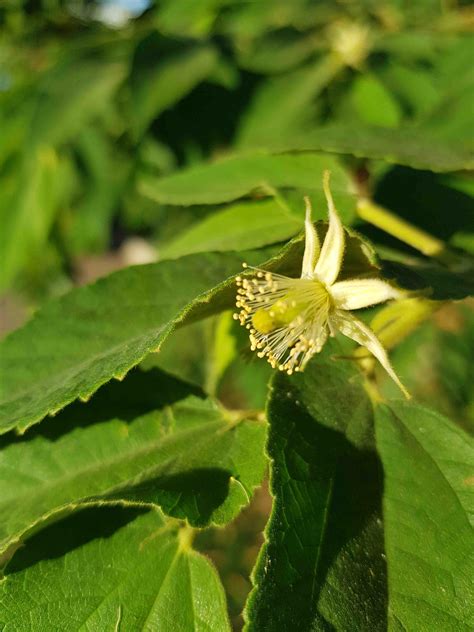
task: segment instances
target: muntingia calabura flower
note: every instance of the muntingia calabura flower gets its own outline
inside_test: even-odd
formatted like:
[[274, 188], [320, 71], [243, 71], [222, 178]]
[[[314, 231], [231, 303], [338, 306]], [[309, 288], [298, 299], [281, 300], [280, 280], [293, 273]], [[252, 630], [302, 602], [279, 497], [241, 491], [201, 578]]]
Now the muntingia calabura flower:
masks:
[[303, 370], [312, 356], [320, 351], [328, 338], [339, 332], [368, 349], [378, 360], [408, 399], [409, 395], [394, 371], [383, 346], [371, 329], [353, 315], [352, 311], [381, 303], [385, 301], [403, 296], [402, 292], [383, 280], [376, 278], [337, 281], [342, 263], [345, 244], [345, 232], [335, 207], [329, 186], [329, 172], [324, 172], [323, 185], [329, 212], [329, 227], [322, 246], [311, 218], [311, 203], [306, 197], [305, 247], [300, 278], [291, 278], [256, 268], [251, 268], [256, 274], [252, 277], [237, 277], [238, 290], [236, 305], [241, 311], [233, 317], [249, 330], [252, 351], [257, 350], [259, 357], [266, 357], [271, 366], [291, 374]]

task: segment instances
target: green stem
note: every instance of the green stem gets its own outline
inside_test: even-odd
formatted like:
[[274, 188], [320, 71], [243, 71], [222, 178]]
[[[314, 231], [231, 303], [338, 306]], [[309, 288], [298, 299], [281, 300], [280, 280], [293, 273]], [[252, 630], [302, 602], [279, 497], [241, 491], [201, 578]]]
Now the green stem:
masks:
[[358, 213], [361, 218], [421, 252], [425, 255], [442, 259], [446, 259], [448, 254], [444, 242], [416, 227], [392, 213], [386, 209], [374, 203], [367, 199], [361, 199], [358, 204]]

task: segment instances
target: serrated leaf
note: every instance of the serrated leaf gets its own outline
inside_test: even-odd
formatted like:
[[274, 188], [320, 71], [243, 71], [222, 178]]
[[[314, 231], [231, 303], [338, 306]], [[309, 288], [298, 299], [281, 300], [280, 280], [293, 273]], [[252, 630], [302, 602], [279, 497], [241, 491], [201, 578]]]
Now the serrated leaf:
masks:
[[447, 172], [474, 168], [473, 149], [467, 138], [465, 144], [447, 139], [437, 138], [434, 133], [420, 127], [401, 127], [393, 130], [359, 125], [350, 127], [333, 125], [312, 130], [301, 137], [296, 137], [290, 141], [272, 145], [268, 148], [283, 151], [320, 151], [339, 154], [347, 154], [362, 158], [379, 159], [392, 163], [440, 172]]
[[387, 552], [389, 604], [389, 630], [426, 630], [441, 629], [447, 632], [471, 631], [474, 625], [474, 591], [472, 585], [472, 570], [474, 566], [474, 501], [473, 488], [474, 446], [469, 436], [441, 415], [413, 403], [393, 402], [376, 408], [376, 426], [377, 446], [383, 462], [385, 478], [384, 495], [385, 539]]
[[[207, 559], [190, 548], [184, 530], [166, 523], [158, 512], [150, 512], [136, 518], [111, 535], [84, 541], [84, 530], [89, 534], [92, 524], [95, 529], [117, 516], [103, 510], [83, 513], [75, 522], [57, 526], [43, 552], [44, 559], [12, 568], [0, 584], [0, 625], [4, 631], [22, 630], [30, 632], [51, 631], [100, 631], [135, 630], [169, 632], [229, 632], [230, 628], [223, 589], [217, 574]], [[64, 539], [63, 551], [48, 555], [51, 545]]]
[[193, 525], [224, 524], [230, 521], [249, 500], [255, 488], [263, 478], [266, 462], [264, 453], [265, 423], [234, 417], [210, 400], [190, 395], [195, 390], [155, 369], [146, 373], [132, 372], [121, 384], [111, 383], [104, 386], [87, 405], [77, 403], [64, 410], [47, 428], [47, 434], [30, 434], [4, 447], [0, 454], [0, 554], [49, 522], [84, 505], [123, 502], [155, 505], [174, 517], [186, 519]]
[[200, 388], [209, 394], [214, 394], [206, 388], [207, 379], [212, 362], [209, 356], [216, 326], [220, 317], [228, 312], [200, 320], [181, 327], [178, 332], [169, 336], [163, 343], [158, 352], [151, 352], [140, 364], [140, 368], [147, 370], [154, 367], [159, 368], [176, 377]]
[[[185, 318], [200, 318], [233, 306], [235, 298], [235, 287], [232, 275], [241, 271], [242, 260], [247, 260], [251, 264], [261, 264], [266, 252], [256, 253], [201, 254], [178, 260], [128, 268], [101, 279], [92, 285], [76, 289], [59, 299], [50, 301], [22, 328], [9, 335], [0, 345], [0, 382], [1, 388], [0, 411], [0, 433], [15, 429], [21, 433], [49, 413], [53, 414], [78, 397], [87, 398], [100, 386], [113, 377], [121, 380], [130, 368], [140, 362], [149, 352], [157, 349], [173, 328]], [[282, 252], [282, 259], [291, 261], [294, 255], [291, 246]]]
[[287, 154], [274, 155], [262, 153], [251, 153], [232, 157], [210, 164], [196, 166], [163, 178], [142, 174], [139, 183], [139, 188], [143, 194], [161, 203], [178, 205], [213, 204], [232, 201], [257, 190], [269, 194], [269, 188], [294, 188], [301, 189], [306, 193], [321, 191], [322, 207], [326, 208], [322, 194], [322, 175], [325, 169], [331, 170], [331, 186], [339, 211], [346, 216], [353, 216], [355, 211], [355, 197], [349, 176], [333, 157], [311, 153], [295, 155]]
[[293, 629], [296, 622], [300, 630], [347, 630], [370, 631], [383, 629], [386, 609], [385, 569], [382, 526], [380, 518], [381, 472], [374, 448], [372, 409], [355, 367], [330, 355], [343, 352], [339, 346], [331, 346], [309, 363], [304, 373], [296, 377], [278, 376], [273, 382], [268, 408], [269, 428], [268, 451], [271, 461], [271, 488], [274, 504], [263, 547], [254, 574], [254, 586], [246, 610], [247, 630], [269, 632]]

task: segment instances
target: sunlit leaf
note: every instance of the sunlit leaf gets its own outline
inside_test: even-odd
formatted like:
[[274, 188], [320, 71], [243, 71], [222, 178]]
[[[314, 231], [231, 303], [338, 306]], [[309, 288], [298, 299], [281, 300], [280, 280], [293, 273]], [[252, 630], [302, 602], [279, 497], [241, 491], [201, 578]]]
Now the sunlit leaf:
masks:
[[302, 215], [300, 221], [294, 214], [283, 208], [274, 200], [270, 199], [265, 201], [240, 203], [216, 212], [192, 226], [186, 231], [179, 235], [161, 250], [161, 255], [165, 258], [170, 257], [174, 258], [195, 252], [236, 250], [235, 249], [257, 248], [269, 244], [289, 239], [302, 230], [303, 222]]
[[[26, 326], [10, 334], [0, 345], [0, 372], [1, 398], [0, 433], [13, 429], [22, 432], [49, 413], [53, 414], [78, 397], [86, 399], [100, 386], [113, 377], [120, 379], [151, 351], [158, 349], [165, 338], [175, 326], [186, 318], [198, 319], [233, 306], [235, 299], [234, 275], [240, 272], [243, 260], [254, 264], [264, 262], [266, 253], [234, 253], [193, 255], [179, 260], [128, 268], [100, 280], [92, 285], [76, 289], [61, 298], [47, 303]], [[291, 249], [282, 253], [283, 261], [293, 256]]]
[[265, 423], [232, 416], [213, 402], [190, 394], [195, 390], [155, 369], [145, 373], [133, 372], [120, 384], [113, 382], [103, 387], [87, 405], [77, 403], [64, 410], [47, 428], [46, 433], [29, 433], [22, 439], [6, 445], [0, 453], [0, 513], [3, 517], [0, 532], [0, 553], [5, 551], [49, 522], [86, 505], [126, 502], [158, 506], [171, 516], [188, 519], [192, 525], [222, 524], [230, 521], [249, 500], [263, 476], [266, 461], [264, 455]]
[[378, 406], [376, 413], [376, 428], [377, 444], [384, 468], [384, 490], [385, 542], [387, 554], [389, 606], [389, 630], [436, 629], [457, 632], [471, 630], [474, 624], [474, 593], [472, 582], [474, 539], [473, 521], [474, 511], [474, 498], [472, 480], [472, 469], [474, 465], [474, 445], [469, 437], [443, 416], [415, 404], [402, 402]]
[[325, 169], [331, 170], [331, 186], [338, 209], [346, 219], [355, 216], [355, 197], [352, 184], [348, 174], [333, 157], [313, 153], [272, 155], [263, 153], [251, 153], [234, 156], [214, 163], [193, 167], [161, 178], [142, 173], [139, 185], [141, 192], [158, 202], [177, 205], [214, 204], [232, 201], [255, 191], [268, 195], [272, 195], [272, 189], [285, 188], [304, 190], [303, 195], [319, 192], [319, 197], [315, 200], [319, 207], [325, 209], [326, 205], [322, 191], [322, 175]]
[[0, 255], [2, 262], [2, 270], [0, 276], [0, 290], [7, 289], [18, 273], [26, 264], [29, 258], [38, 253], [47, 240], [68, 183], [67, 165], [59, 159], [57, 152], [52, 147], [43, 147], [33, 151], [32, 155], [15, 165], [15, 172], [6, 175], [0, 181], [2, 192], [0, 200], [0, 220], [2, 227], [0, 234]]
[[[134, 630], [173, 632], [178, 629], [184, 632], [226, 632], [230, 630], [223, 588], [215, 571], [208, 560], [191, 549], [186, 530], [165, 522], [159, 513], [149, 512], [124, 525], [124, 518], [130, 520], [134, 515], [103, 510], [83, 513], [74, 521], [58, 525], [51, 532], [49, 541], [39, 540], [34, 551], [27, 547], [0, 583], [0, 624], [4, 630], [27, 630], [34, 632], [45, 630]], [[111, 525], [119, 519], [119, 530], [110, 535]], [[100, 527], [105, 531], [104, 536], [93, 539]]]

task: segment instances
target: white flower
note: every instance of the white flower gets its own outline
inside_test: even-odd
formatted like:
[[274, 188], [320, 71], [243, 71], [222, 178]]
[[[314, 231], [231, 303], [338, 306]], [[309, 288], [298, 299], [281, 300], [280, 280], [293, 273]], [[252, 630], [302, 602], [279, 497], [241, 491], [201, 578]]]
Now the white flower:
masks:
[[258, 350], [259, 357], [267, 357], [271, 366], [291, 374], [295, 371], [303, 371], [310, 358], [321, 350], [328, 337], [340, 332], [368, 349], [379, 361], [408, 399], [409, 395], [394, 371], [383, 346], [371, 329], [353, 315], [350, 310], [360, 309], [402, 296], [401, 292], [380, 278], [337, 281], [343, 258], [345, 243], [345, 232], [336, 210], [329, 187], [329, 172], [324, 172], [323, 185], [329, 211], [329, 226], [322, 248], [312, 220], [310, 200], [306, 197], [305, 246], [300, 279], [291, 278], [255, 268], [255, 277], [237, 277], [238, 291], [236, 305], [241, 311], [233, 316], [249, 329], [252, 350]]

